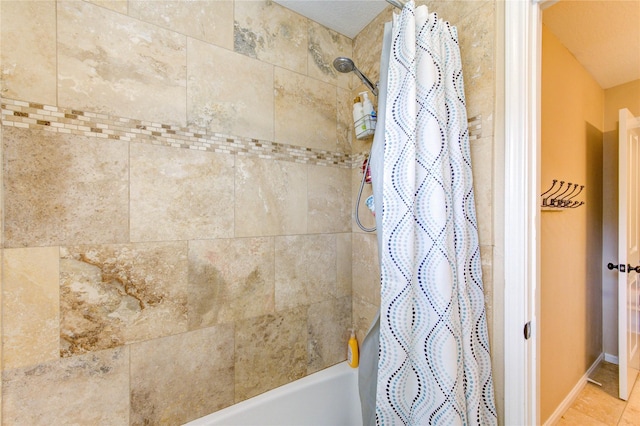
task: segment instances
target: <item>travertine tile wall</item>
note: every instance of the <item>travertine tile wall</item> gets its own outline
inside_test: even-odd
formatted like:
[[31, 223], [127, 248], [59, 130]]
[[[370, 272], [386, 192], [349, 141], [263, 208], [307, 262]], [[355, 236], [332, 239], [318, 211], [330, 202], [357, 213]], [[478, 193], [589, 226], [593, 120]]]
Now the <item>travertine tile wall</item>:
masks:
[[[376, 235], [362, 233], [350, 220], [361, 175], [360, 166], [372, 142], [354, 140], [351, 127], [351, 99], [364, 88], [354, 76], [336, 73], [330, 65], [336, 56], [352, 56], [365, 73], [377, 81], [383, 22], [390, 19], [391, 7], [352, 41], [268, 1], [118, 1], [4, 1], [0, 2], [1, 39], [3, 203], [2, 274], [2, 424], [176, 424], [193, 419], [346, 359], [345, 343], [352, 318], [362, 339], [379, 305]], [[465, 70], [486, 293], [491, 292], [491, 170], [493, 142], [493, 1], [428, 3], [459, 27]], [[361, 205], [361, 217], [366, 226], [374, 225], [369, 211]]]
[[352, 41], [268, 1], [4, 1], [0, 2], [2, 94], [2, 296], [2, 424], [180, 424], [344, 360], [352, 310], [351, 141], [349, 101], [353, 79], [331, 69], [333, 57], [352, 55]]

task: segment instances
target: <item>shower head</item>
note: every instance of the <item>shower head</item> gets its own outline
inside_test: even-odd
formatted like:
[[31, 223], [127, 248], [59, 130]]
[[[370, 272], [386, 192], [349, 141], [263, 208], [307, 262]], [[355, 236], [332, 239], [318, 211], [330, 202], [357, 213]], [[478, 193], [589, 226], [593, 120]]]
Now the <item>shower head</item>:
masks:
[[333, 65], [336, 70], [342, 73], [347, 73], [352, 71], [357, 68], [356, 67], [354, 63], [350, 58], [344, 57], [338, 57], [333, 61]]
[[345, 73], [354, 72], [374, 95], [378, 97], [378, 91], [374, 84], [356, 67], [352, 59], [345, 57], [337, 57], [333, 62], [333, 66], [338, 72]]

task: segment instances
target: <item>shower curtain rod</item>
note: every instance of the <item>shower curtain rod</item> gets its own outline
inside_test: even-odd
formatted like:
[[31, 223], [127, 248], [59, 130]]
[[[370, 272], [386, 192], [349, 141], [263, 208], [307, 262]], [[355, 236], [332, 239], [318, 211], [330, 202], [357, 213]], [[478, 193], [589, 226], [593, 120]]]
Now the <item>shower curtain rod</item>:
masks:
[[385, 0], [389, 3], [395, 7], [401, 9], [403, 9], [405, 2], [402, 0]]

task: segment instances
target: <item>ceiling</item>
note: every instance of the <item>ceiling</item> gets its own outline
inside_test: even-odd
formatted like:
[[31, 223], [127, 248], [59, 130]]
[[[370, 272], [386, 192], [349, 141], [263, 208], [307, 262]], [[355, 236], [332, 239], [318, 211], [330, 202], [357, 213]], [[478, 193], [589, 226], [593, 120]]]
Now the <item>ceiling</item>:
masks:
[[[543, 11], [543, 22], [568, 49], [604, 89], [635, 80], [640, 79], [640, 0], [562, 0]], [[384, 0], [274, 0], [274, 1], [348, 37], [353, 38], [384, 9], [390, 5]]]
[[576, 58], [601, 86], [605, 89], [635, 80], [640, 79], [640, 0], [577, 1], [573, 0], [562, 0], [543, 11], [543, 22], [547, 27]]
[[385, 0], [273, 0], [277, 3], [313, 20], [350, 38], [354, 38], [361, 30], [389, 5]]

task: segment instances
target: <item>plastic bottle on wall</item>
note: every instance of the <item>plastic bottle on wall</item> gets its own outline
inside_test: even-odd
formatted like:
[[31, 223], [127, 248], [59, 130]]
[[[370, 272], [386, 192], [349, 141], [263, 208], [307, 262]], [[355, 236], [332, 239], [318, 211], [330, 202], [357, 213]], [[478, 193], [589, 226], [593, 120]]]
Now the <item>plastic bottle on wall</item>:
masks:
[[357, 96], [354, 100], [353, 109], [353, 119], [354, 123], [357, 123], [364, 115], [363, 109], [363, 105], [361, 102], [361, 98]]
[[359, 363], [359, 359], [358, 344], [355, 335], [355, 330], [351, 328], [351, 336], [348, 343], [348, 354], [347, 361], [349, 365], [353, 368], [358, 367]]
[[362, 99], [362, 106], [364, 115], [369, 115], [373, 123], [372, 127], [375, 129], [375, 122], [377, 118], [376, 112], [371, 101], [368, 96], [368, 92], [363, 92], [361, 93], [360, 94]]

